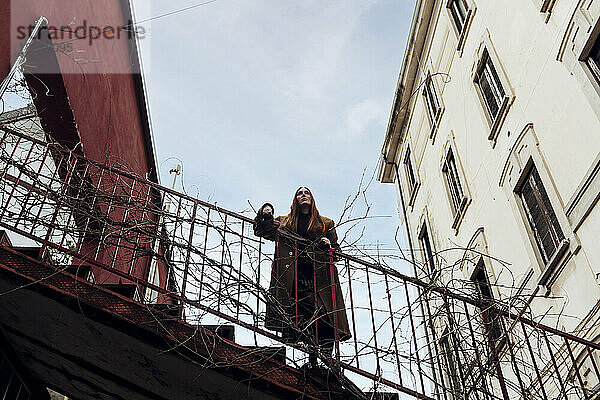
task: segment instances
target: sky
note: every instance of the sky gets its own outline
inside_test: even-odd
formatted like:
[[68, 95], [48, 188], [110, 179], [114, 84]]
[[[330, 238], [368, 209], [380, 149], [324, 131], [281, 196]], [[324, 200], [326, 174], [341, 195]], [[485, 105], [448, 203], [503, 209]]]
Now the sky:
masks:
[[[218, 0], [211, 3], [144, 23], [146, 31], [141, 43], [149, 103], [162, 183], [169, 186], [173, 183], [169, 172], [178, 162], [183, 164], [183, 174], [177, 185], [178, 189], [226, 208], [253, 216], [250, 204], [256, 209], [266, 201], [274, 203], [276, 215], [287, 214], [295, 189], [307, 185], [312, 191], [321, 214], [339, 222], [346, 198], [357, 193], [361, 178], [367, 183], [376, 172], [414, 6], [414, 0], [368, 0], [360, 1], [310, 0], [304, 1]], [[395, 246], [394, 234], [400, 223], [394, 186], [373, 179], [366, 196], [371, 207], [361, 242], [371, 249], [378, 243], [383, 250]], [[199, 0], [145, 1], [144, 16], [138, 15], [138, 20], [157, 16], [198, 4]], [[362, 216], [366, 208], [361, 200], [353, 211], [353, 216]], [[355, 239], [362, 230], [361, 226], [353, 228], [350, 236]]]

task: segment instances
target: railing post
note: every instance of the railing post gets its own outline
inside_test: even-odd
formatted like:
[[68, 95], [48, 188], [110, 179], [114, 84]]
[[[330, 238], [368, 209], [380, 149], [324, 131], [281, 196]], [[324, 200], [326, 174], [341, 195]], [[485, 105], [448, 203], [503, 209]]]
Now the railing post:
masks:
[[334, 342], [336, 354], [336, 360], [338, 364], [340, 360], [339, 343], [338, 323], [336, 295], [335, 269], [333, 255], [333, 251], [331, 248], [328, 253], [329, 257], [330, 275], [331, 284], [332, 304], [334, 328]]

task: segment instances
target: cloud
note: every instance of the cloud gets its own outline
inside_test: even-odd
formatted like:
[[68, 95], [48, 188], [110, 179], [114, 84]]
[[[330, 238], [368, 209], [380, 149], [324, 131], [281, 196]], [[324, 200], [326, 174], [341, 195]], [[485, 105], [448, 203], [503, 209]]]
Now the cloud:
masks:
[[345, 120], [346, 129], [343, 136], [349, 139], [355, 139], [360, 137], [365, 134], [369, 126], [374, 123], [385, 126], [388, 117], [389, 109], [388, 101], [382, 98], [376, 99], [370, 98], [350, 106], [346, 109]]

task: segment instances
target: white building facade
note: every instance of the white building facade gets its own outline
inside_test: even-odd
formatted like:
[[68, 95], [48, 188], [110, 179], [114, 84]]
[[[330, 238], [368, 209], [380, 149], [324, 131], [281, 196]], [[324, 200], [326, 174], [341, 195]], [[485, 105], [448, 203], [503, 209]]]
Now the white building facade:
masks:
[[[600, 194], [600, 0], [417, 0], [416, 8], [385, 139], [379, 181], [397, 185], [400, 216], [419, 274], [442, 285], [470, 282], [481, 296], [505, 302], [552, 327], [576, 334], [596, 343], [600, 340]], [[596, 374], [582, 376], [583, 385], [591, 392], [599, 387]]]

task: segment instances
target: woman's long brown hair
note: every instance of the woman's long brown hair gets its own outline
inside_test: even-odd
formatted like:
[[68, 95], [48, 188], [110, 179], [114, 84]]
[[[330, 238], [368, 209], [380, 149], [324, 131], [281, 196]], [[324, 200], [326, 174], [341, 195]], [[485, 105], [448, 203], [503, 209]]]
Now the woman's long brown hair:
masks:
[[308, 187], [299, 187], [294, 194], [290, 212], [287, 217], [287, 221], [285, 227], [297, 233], [298, 225], [298, 221], [300, 213], [300, 208], [297, 201], [297, 195], [301, 188], [307, 189], [311, 196], [311, 200], [310, 217], [307, 232], [313, 239], [321, 237], [325, 232], [325, 224], [317, 209], [314, 197]]

